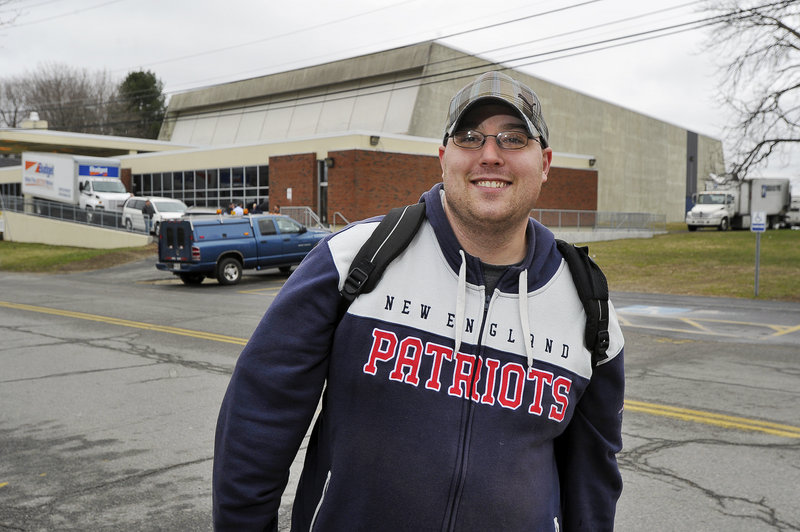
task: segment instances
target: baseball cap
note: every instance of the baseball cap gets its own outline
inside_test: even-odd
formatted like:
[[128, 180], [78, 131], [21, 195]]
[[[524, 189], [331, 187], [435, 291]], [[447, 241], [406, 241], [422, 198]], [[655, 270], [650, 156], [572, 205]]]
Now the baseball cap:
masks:
[[548, 146], [548, 129], [543, 116], [539, 99], [531, 88], [503, 73], [495, 71], [483, 73], [459, 91], [451, 100], [446, 124], [444, 141], [454, 133], [463, 115], [475, 104], [487, 100], [497, 100], [507, 104], [518, 113], [525, 122], [529, 134], [534, 137], [540, 137], [543, 148]]

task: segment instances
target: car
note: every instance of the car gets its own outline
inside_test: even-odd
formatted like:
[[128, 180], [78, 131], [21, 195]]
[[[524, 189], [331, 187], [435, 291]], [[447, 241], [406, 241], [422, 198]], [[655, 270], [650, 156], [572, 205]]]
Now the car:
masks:
[[258, 270], [276, 268], [283, 273], [289, 273], [291, 267], [300, 263], [304, 258], [331, 231], [310, 229], [286, 215], [223, 215], [192, 218], [187, 216], [178, 219], [164, 220], [158, 240], [159, 258], [156, 268], [177, 275], [184, 284], [195, 285], [202, 283], [205, 278], [216, 278], [221, 285], [237, 284], [241, 279], [243, 270], [250, 269]]
[[189, 207], [183, 202], [173, 198], [149, 196], [147, 197], [136, 196], [128, 199], [124, 204], [122, 210], [122, 222], [125, 228], [129, 231], [139, 231], [143, 232], [146, 230], [144, 218], [142, 211], [146, 201], [149, 200], [153, 206], [155, 212], [152, 216], [150, 233], [158, 235], [161, 224], [164, 220], [179, 219]]

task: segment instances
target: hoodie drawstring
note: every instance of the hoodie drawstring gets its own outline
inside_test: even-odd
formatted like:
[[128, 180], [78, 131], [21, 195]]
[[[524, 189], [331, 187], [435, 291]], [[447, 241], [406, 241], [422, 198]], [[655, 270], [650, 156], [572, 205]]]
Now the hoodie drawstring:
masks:
[[[458, 274], [458, 280], [456, 304], [455, 322], [454, 355], [457, 354], [461, 346], [465, 324], [466, 290], [466, 257], [463, 250], [459, 250], [461, 261]], [[527, 270], [522, 269], [519, 275], [518, 294], [519, 312], [523, 337], [523, 341], [529, 369], [533, 367], [533, 350], [530, 344], [530, 328], [528, 311], [527, 274]]]
[[454, 357], [458, 352], [461, 345], [465, 322], [466, 290], [466, 258], [463, 250], [458, 250], [461, 257], [461, 264], [459, 269], [456, 305], [455, 328], [455, 334]]
[[528, 314], [527, 281], [527, 270], [523, 269], [520, 273], [519, 278], [518, 290], [519, 312], [523, 337], [523, 341], [527, 358], [529, 370], [533, 367], [533, 350], [530, 344], [530, 331]]

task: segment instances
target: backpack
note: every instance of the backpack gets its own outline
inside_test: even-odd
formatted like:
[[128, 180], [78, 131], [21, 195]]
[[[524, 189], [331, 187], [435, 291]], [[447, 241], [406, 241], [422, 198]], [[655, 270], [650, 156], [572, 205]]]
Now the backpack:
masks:
[[[383, 219], [370, 237], [359, 250], [351, 265], [341, 293], [346, 308], [360, 294], [372, 291], [380, 279], [386, 267], [406, 248], [417, 232], [425, 217], [425, 203], [418, 203], [413, 205], [392, 209]], [[588, 247], [579, 247], [556, 238], [557, 248], [566, 261], [587, 317], [584, 338], [585, 346], [592, 354], [592, 367], [608, 357], [606, 353], [609, 344], [609, 332], [608, 288], [605, 276], [599, 266], [588, 256]]]

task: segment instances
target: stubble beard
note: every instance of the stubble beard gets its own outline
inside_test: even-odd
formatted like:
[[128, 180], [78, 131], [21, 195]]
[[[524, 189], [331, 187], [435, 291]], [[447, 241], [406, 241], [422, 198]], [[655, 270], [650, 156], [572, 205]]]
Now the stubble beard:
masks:
[[522, 227], [526, 227], [529, 210], [519, 214], [518, 209], [513, 209], [501, 215], [489, 216], [482, 214], [468, 204], [460, 205], [458, 201], [449, 201], [445, 190], [445, 210], [449, 217], [456, 233], [464, 236], [477, 243], [491, 247], [500, 246], [507, 240], [513, 238]]

